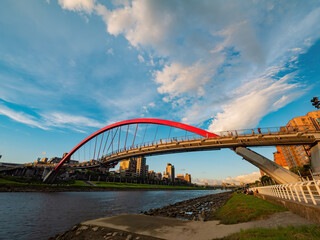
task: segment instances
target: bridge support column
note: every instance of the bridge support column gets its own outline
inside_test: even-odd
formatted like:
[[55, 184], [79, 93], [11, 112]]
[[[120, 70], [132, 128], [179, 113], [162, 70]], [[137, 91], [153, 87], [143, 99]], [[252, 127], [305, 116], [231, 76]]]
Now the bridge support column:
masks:
[[311, 148], [311, 165], [313, 172], [314, 175], [320, 176], [320, 143], [319, 141], [316, 145]]
[[241, 156], [246, 160], [260, 169], [266, 173], [271, 177], [277, 182], [282, 184], [287, 183], [291, 183], [300, 181], [300, 180], [299, 176], [293, 173], [272, 161], [265, 157], [251, 150], [244, 147], [237, 147], [237, 148], [233, 150], [239, 155]]
[[54, 169], [53, 169], [48, 173], [47, 173], [43, 179], [43, 182], [46, 183], [53, 183], [56, 178], [59, 174], [59, 169], [58, 171]]

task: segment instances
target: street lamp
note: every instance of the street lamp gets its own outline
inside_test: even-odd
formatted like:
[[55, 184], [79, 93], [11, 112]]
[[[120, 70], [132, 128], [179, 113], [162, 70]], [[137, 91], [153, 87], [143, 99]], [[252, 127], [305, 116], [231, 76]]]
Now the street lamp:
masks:
[[320, 100], [319, 102], [318, 97], [313, 97], [311, 100], [312, 104], [315, 108], [320, 109]]

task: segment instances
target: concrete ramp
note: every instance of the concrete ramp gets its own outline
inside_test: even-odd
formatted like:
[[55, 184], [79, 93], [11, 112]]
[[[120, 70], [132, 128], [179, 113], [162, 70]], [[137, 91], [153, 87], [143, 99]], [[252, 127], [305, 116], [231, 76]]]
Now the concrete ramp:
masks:
[[299, 182], [301, 180], [299, 176], [288, 170], [279, 165], [265, 157], [251, 150], [244, 147], [237, 147], [234, 151], [239, 155], [243, 157], [246, 160], [260, 169], [266, 173], [277, 182], [282, 184], [289, 183]]

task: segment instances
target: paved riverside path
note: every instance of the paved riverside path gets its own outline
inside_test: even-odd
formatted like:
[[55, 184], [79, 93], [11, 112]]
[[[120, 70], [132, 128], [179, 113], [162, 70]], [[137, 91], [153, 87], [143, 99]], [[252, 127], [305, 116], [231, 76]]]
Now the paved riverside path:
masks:
[[193, 239], [204, 240], [208, 239], [219, 238], [238, 232], [242, 229], [255, 228], [255, 227], [272, 228], [279, 226], [286, 226], [290, 225], [294, 226], [307, 225], [311, 225], [312, 223], [306, 219], [299, 216], [291, 212], [287, 211], [273, 214], [268, 219], [236, 224], [228, 225], [219, 224], [219, 221], [206, 221], [206, 222], [182, 220], [172, 218], [152, 216], [148, 216], [143, 214], [127, 214], [87, 221], [82, 223], [82, 225], [91, 225], [116, 229], [133, 233], [165, 239], [180, 240]]

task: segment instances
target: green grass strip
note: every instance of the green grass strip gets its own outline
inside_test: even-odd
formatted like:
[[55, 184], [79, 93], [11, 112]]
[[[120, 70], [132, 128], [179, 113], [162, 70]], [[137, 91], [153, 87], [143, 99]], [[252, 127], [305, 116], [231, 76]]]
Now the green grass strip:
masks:
[[0, 178], [0, 186], [3, 185], [8, 186], [6, 185], [13, 186], [22, 186], [26, 184], [22, 183], [6, 179], [2, 178]]
[[212, 215], [214, 219], [219, 219], [221, 224], [233, 224], [255, 220], [259, 219], [263, 219], [272, 214], [278, 212], [286, 211], [287, 209], [271, 203], [262, 199], [255, 197], [251, 195], [247, 195], [239, 193], [234, 193], [227, 203]]
[[238, 233], [233, 234], [228, 236], [220, 239], [229, 240], [238, 240], [242, 239], [251, 240], [258, 240], [262, 239], [273, 240], [284, 240], [288, 239], [307, 240], [320, 240], [320, 226], [312, 225], [314, 226], [305, 226], [295, 227], [291, 226], [287, 227], [281, 227], [269, 229], [263, 228], [256, 228], [252, 229], [242, 230]]

